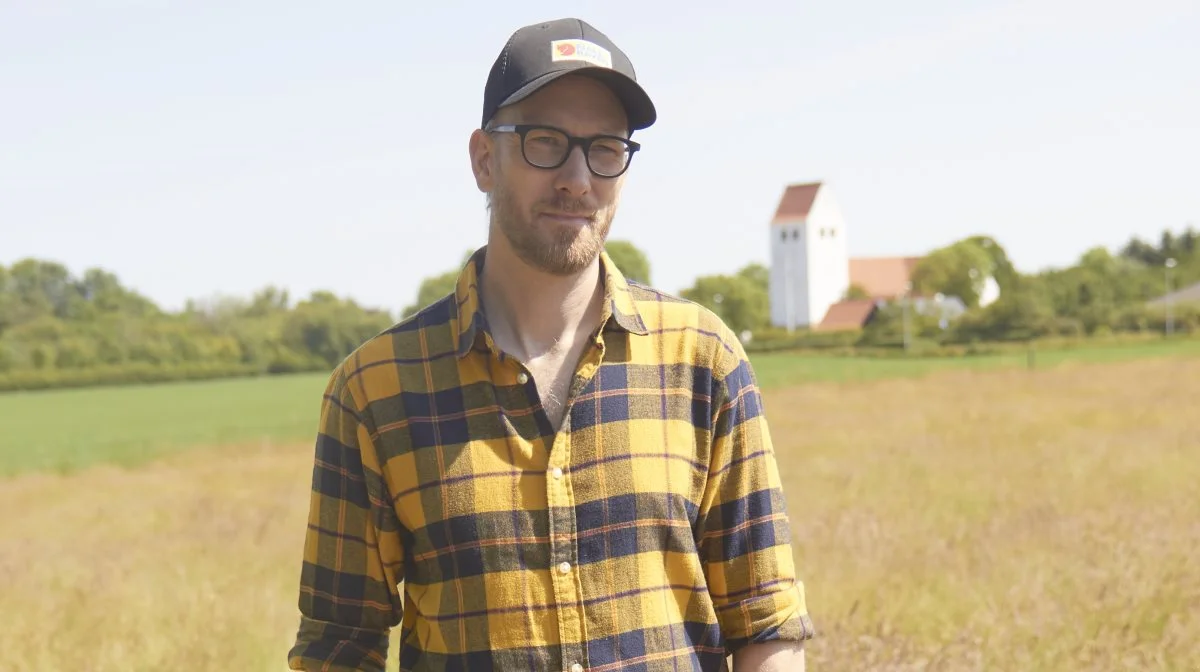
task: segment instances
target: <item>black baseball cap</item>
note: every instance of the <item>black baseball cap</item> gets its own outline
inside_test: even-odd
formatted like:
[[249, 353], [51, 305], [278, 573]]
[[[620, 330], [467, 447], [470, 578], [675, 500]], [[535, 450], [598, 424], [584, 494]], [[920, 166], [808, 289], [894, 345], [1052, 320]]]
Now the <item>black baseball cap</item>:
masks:
[[567, 74], [579, 74], [595, 77], [609, 86], [623, 104], [627, 114], [630, 131], [647, 128], [656, 121], [656, 109], [649, 96], [637, 81], [635, 71], [629, 58], [608, 37], [585, 21], [575, 18], [563, 18], [522, 27], [513, 33], [493, 64], [485, 86], [482, 120], [482, 127], [486, 125], [500, 107], [525, 99], [542, 87]]

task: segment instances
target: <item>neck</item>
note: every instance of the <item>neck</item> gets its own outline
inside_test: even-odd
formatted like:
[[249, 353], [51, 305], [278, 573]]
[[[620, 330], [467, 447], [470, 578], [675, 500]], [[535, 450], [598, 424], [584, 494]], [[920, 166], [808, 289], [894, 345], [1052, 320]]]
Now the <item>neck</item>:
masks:
[[603, 299], [603, 286], [598, 259], [577, 274], [562, 276], [545, 273], [527, 265], [501, 241], [489, 241], [486, 258], [480, 280], [480, 301], [497, 345], [508, 354], [526, 362], [553, 353], [568, 350], [577, 337], [590, 333], [599, 323]]

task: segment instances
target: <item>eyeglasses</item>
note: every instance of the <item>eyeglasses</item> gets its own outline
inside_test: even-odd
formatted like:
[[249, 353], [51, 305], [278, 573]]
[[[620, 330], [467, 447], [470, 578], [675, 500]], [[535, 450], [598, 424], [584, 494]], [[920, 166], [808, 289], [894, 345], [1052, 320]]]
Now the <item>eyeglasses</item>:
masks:
[[556, 169], [565, 163], [573, 147], [577, 145], [581, 147], [590, 171], [599, 177], [610, 178], [618, 177], [628, 169], [634, 153], [641, 148], [639, 143], [619, 136], [601, 135], [586, 137], [572, 136], [557, 128], [541, 125], [502, 125], [486, 129], [491, 132], [506, 132], [519, 134], [523, 158], [532, 166], [545, 169]]

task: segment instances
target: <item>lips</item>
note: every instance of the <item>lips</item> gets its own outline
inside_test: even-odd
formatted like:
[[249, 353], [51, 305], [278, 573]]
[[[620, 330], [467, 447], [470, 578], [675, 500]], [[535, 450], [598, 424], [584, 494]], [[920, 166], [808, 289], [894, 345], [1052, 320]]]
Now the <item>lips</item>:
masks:
[[542, 212], [541, 216], [550, 220], [567, 224], [572, 224], [578, 226], [583, 226], [589, 224], [593, 221], [593, 215], [581, 213], [559, 212]]

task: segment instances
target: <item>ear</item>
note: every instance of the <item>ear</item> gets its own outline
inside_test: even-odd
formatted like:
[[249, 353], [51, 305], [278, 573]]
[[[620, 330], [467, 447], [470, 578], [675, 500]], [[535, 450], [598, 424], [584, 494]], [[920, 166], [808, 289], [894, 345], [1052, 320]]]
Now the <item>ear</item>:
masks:
[[475, 177], [477, 188], [482, 192], [487, 193], [492, 190], [494, 183], [494, 174], [496, 158], [494, 141], [487, 133], [480, 129], [475, 129], [469, 138], [469, 150], [471, 162], [471, 167]]

